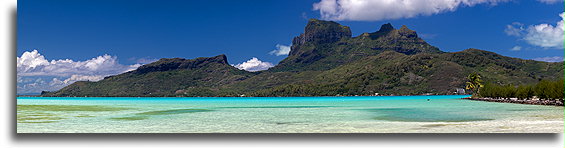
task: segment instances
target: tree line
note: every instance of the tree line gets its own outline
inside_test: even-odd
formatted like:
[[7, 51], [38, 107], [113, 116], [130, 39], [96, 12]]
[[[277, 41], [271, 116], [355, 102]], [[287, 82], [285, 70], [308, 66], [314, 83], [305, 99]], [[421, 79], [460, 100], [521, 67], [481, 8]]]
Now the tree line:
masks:
[[516, 98], [524, 100], [533, 98], [535, 96], [540, 99], [544, 100], [559, 99], [563, 99], [565, 93], [564, 82], [563, 78], [562, 80], [557, 80], [553, 81], [549, 80], [540, 80], [537, 84], [523, 85], [512, 85], [510, 84], [506, 85], [502, 85], [491, 83], [487, 83], [479, 89], [478, 93], [480, 97], [497, 98]]

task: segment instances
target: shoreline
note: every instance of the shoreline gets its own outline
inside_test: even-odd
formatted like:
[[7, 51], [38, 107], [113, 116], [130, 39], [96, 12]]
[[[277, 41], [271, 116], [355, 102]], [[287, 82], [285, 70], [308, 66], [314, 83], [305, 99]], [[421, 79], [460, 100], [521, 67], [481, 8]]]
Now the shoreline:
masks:
[[563, 100], [521, 100], [514, 98], [499, 98], [501, 99], [493, 98], [473, 98], [469, 97], [467, 98], [462, 98], [462, 99], [478, 101], [494, 102], [507, 103], [521, 104], [536, 105], [555, 106], [564, 106]]
[[79, 96], [59, 96], [61, 97], [55, 96], [16, 96], [16, 98], [21, 97], [27, 97], [31, 98], [35, 97], [42, 98], [102, 98], [106, 97], [123, 98], [225, 98], [257, 98], [278, 97], [390, 97], [411, 96], [471, 96], [469, 95], [449, 95], [442, 94], [438, 95], [377, 95], [379, 96], [371, 95], [356, 95], [328, 96], [83, 96], [85, 97]]

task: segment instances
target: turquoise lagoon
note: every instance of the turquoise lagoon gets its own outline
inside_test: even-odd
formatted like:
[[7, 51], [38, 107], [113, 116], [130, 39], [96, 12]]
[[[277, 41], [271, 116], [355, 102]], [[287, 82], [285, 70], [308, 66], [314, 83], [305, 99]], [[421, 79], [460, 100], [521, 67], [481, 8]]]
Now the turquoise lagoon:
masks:
[[474, 101], [461, 99], [469, 96], [392, 96], [360, 97], [220, 97], [186, 98], [88, 97], [65, 98], [51, 97], [17, 97], [17, 133], [23, 133], [563, 133], [563, 107], [515, 104]]

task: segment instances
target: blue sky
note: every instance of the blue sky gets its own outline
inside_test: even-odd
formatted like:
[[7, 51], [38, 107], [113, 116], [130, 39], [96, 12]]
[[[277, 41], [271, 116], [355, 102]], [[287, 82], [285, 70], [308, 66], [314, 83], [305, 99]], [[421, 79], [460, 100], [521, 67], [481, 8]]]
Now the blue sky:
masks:
[[[57, 88], [67, 85], [63, 83], [57, 87], [25, 88], [31, 90], [23, 92], [24, 86], [36, 82], [31, 80], [43, 79], [45, 86], [56, 80], [68, 80], [69, 84], [75, 80], [96, 80], [105, 75], [114, 74], [129, 70], [137, 64], [143, 64], [161, 58], [181, 57], [185, 58], [208, 57], [226, 53], [230, 63], [236, 65], [256, 57], [258, 62], [268, 62], [275, 64], [287, 56], [283, 55], [268, 54], [279, 47], [289, 46], [293, 37], [302, 33], [308, 18], [332, 20], [351, 27], [354, 36], [367, 32], [373, 32], [379, 29], [380, 25], [390, 22], [398, 29], [402, 24], [417, 31], [422, 38], [442, 50], [450, 52], [473, 48], [488, 50], [507, 56], [529, 59], [541, 58], [562, 60], [563, 54], [563, 44], [555, 45], [556, 39], [562, 43], [563, 28], [542, 28], [536, 31], [536, 26], [550, 25], [554, 27], [563, 19], [559, 16], [564, 10], [563, 1], [549, 0], [529, 0], [525, 1], [511, 0], [420, 0], [411, 2], [424, 4], [400, 3], [387, 3], [382, 0], [369, 0], [360, 5], [350, 0], [273, 0], [266, 1], [248, 0], [233, 1], [229, 0], [169, 0], [165, 1], [153, 0], [105, 0], [87, 1], [65, 0], [18, 0], [17, 49], [18, 58], [23, 58], [24, 52], [28, 52], [27, 60], [18, 61], [18, 80], [18, 93], [27, 93], [47, 88]], [[77, 68], [69, 68], [68, 63], [72, 63], [76, 67], [83, 67], [79, 71], [100, 70], [95, 65], [116, 71], [100, 72], [95, 75], [77, 72]], [[54, 69], [67, 66], [67, 71], [53, 72], [36, 68], [49, 65]], [[48, 63], [33, 63], [40, 53]], [[49, 62], [71, 58], [72, 62]], [[33, 50], [38, 50], [37, 55], [31, 54]], [[73, 74], [75, 79], [71, 80]]]

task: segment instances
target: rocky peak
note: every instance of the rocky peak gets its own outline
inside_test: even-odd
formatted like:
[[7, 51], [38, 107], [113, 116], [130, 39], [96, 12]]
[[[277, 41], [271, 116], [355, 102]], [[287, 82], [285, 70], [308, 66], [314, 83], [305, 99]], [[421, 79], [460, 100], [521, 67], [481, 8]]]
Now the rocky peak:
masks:
[[229, 66], [228, 62], [227, 61], [227, 57], [223, 54], [213, 57], [202, 57], [194, 59], [172, 58], [163, 58], [155, 62], [141, 66], [136, 70], [132, 72], [137, 73], [139, 74], [157, 71], [164, 71], [180, 69], [187, 69], [200, 68], [205, 67], [211, 64], [220, 64]]
[[373, 33], [369, 33], [369, 37], [371, 37], [371, 39], [376, 39], [382, 36], [386, 35], [392, 31], [393, 31], [396, 29], [389, 23], [385, 24], [383, 24], [379, 30], [379, 31]]
[[416, 31], [410, 30], [407, 26], [403, 25], [398, 31], [399, 35], [409, 38], [418, 38]]
[[325, 21], [313, 19], [310, 19], [306, 27], [305, 28], [304, 33], [297, 37], [293, 38], [293, 45], [300, 45], [305, 43], [310, 42], [321, 44], [326, 43], [332, 43], [338, 41], [342, 38], [350, 38], [352, 33], [349, 27], [341, 25], [335, 22], [331, 21]]
[[228, 61], [227, 60], [227, 56], [225, 54], [221, 54], [219, 55], [214, 57], [208, 58], [207, 59], [208, 61], [212, 61], [218, 63], [229, 65]]
[[300, 46], [306, 43], [319, 44], [325, 44], [337, 42], [343, 38], [351, 38], [352, 34], [350, 28], [346, 26], [341, 25], [338, 23], [331, 21], [326, 21], [314, 19], [310, 19], [308, 23], [305, 28], [304, 33], [298, 36], [293, 39], [292, 44], [290, 55], [294, 55], [299, 54]]
[[407, 26], [403, 25], [400, 29], [396, 29], [389, 23], [385, 24], [383, 24], [379, 30], [379, 31], [371, 33], [369, 33], [369, 37], [374, 40], [375, 39], [385, 36], [396, 38], [409, 38], [418, 39], [418, 37], [416, 31], [410, 30]]
[[431, 53], [441, 53], [441, 51], [435, 47], [431, 46], [422, 39], [418, 37], [417, 33], [404, 25], [400, 29], [395, 29], [389, 24], [384, 24], [379, 31], [369, 34], [369, 37], [374, 40], [376, 40], [381, 43], [381, 44], [373, 49], [379, 49], [392, 50], [401, 53], [408, 54], [408, 55], [422, 52]]
[[395, 29], [391, 24], [392, 23], [386, 23], [388, 24], [383, 24], [379, 30], [379, 32], [389, 32]]

